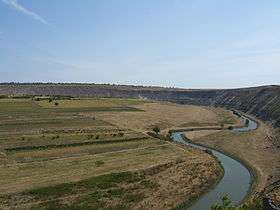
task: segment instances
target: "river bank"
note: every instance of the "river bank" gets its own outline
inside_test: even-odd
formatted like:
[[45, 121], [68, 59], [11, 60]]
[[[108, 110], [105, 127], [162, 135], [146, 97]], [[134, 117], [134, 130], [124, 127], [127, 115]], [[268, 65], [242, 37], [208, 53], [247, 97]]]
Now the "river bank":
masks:
[[[219, 162], [224, 171], [224, 175], [218, 184], [202, 196], [196, 201], [191, 204], [189, 203], [184, 204], [177, 207], [180, 208], [187, 208], [193, 210], [206, 209], [210, 209], [213, 204], [218, 202], [220, 197], [225, 193], [229, 194], [232, 198], [235, 205], [240, 204], [251, 190], [252, 186], [252, 172], [248, 169], [241, 162], [230, 156], [228, 156], [221, 151], [216, 150], [208, 146], [203, 146], [202, 144], [198, 144], [194, 143], [183, 134], [185, 133], [181, 130], [172, 132], [171, 137], [174, 141], [196, 148], [200, 149], [205, 150], [210, 154], [214, 156]], [[233, 129], [233, 132], [239, 132], [239, 130], [245, 131], [249, 131], [252, 129], [256, 129], [257, 124], [252, 121], [247, 122], [243, 128], [237, 128]], [[208, 128], [197, 128], [195, 129], [186, 129], [185, 131], [191, 132], [195, 131], [196, 132], [201, 129], [204, 133]], [[248, 121], [247, 118], [242, 117], [242, 121]], [[214, 132], [214, 128], [210, 128], [211, 133]]]
[[249, 170], [251, 174], [252, 178], [252, 185], [251, 189], [248, 194], [244, 199], [243, 202], [250, 200], [258, 196], [264, 189], [268, 184], [274, 181], [279, 179], [279, 167], [280, 157], [279, 150], [274, 146], [272, 141], [270, 140], [273, 135], [273, 129], [271, 126], [264, 123], [250, 116], [249, 120], [252, 119], [258, 123], [258, 129], [247, 132], [240, 132], [238, 133], [226, 130], [223, 130], [208, 134], [204, 135], [192, 135], [190, 138], [190, 135], [186, 134], [195, 144], [199, 144], [216, 150], [221, 151], [230, 156], [243, 163]]

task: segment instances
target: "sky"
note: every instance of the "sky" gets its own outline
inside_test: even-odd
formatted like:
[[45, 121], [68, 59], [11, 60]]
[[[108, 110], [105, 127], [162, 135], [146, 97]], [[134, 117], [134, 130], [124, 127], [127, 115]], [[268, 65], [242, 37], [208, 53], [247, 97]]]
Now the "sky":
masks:
[[280, 83], [280, 0], [236, 0], [232, 1], [218, 0], [73, 0], [0, 0], [0, 82], [75, 82], [150, 85], [170, 87], [195, 88], [229, 88], [255, 86]]

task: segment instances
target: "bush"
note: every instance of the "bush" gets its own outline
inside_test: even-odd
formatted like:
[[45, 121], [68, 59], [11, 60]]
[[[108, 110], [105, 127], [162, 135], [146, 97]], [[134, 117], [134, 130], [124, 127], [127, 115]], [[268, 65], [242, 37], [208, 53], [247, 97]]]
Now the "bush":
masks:
[[156, 126], [156, 128], [155, 126], [152, 130], [157, 134], [160, 132], [160, 128]]
[[54, 105], [57, 106], [60, 104], [57, 102], [55, 102]]
[[95, 161], [95, 165], [98, 167], [105, 164], [105, 162], [101, 160], [97, 160], [99, 161]]
[[234, 207], [230, 204], [232, 203], [229, 197], [228, 196], [224, 196], [223, 198], [222, 196], [222, 204], [216, 204], [211, 207], [211, 210], [261, 210], [263, 209], [261, 200], [256, 200], [249, 203], [247, 203], [239, 207]]
[[117, 134], [121, 137], [125, 136], [124, 135], [124, 134], [125, 133], [121, 132]]
[[205, 150], [204, 151], [208, 154], [213, 155], [213, 152], [211, 150], [207, 149]]
[[54, 136], [52, 136], [51, 140], [52, 138], [52, 140], [60, 138], [60, 136], [58, 135]]
[[4, 99], [9, 97], [6, 95], [0, 95], [0, 99]]

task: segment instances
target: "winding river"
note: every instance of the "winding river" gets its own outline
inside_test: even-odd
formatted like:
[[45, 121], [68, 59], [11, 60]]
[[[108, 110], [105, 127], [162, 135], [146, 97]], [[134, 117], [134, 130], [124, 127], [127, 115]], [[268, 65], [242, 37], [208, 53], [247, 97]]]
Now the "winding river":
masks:
[[[247, 195], [251, 188], [251, 182], [252, 178], [249, 169], [244, 165], [240, 162], [225, 154], [216, 150], [205, 147], [185, 140], [182, 136], [184, 131], [178, 132], [172, 132], [172, 139], [177, 142], [179, 142], [186, 145], [205, 150], [206, 149], [211, 150], [214, 156], [219, 160], [221, 164], [224, 169], [224, 176], [216, 186], [211, 190], [196, 201], [192, 206], [187, 208], [189, 210], [209, 210], [214, 203], [219, 203], [221, 197], [226, 194], [230, 197], [234, 205], [239, 204]], [[236, 132], [244, 132], [256, 129], [258, 125], [256, 122], [244, 116], [241, 116], [241, 120], [245, 123], [246, 119], [250, 121], [244, 127], [240, 128], [235, 128], [231, 131]]]

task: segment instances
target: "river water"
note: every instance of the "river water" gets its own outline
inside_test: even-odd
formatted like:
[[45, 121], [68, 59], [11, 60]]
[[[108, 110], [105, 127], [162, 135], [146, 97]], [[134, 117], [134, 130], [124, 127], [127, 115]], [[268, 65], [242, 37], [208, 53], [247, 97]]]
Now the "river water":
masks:
[[[187, 208], [189, 210], [209, 210], [213, 204], [220, 202], [220, 198], [225, 195], [228, 195], [232, 201], [233, 205], [239, 204], [246, 196], [250, 190], [251, 186], [251, 175], [248, 168], [240, 162], [218, 151], [194, 144], [195, 143], [188, 142], [181, 137], [184, 132], [172, 132], [172, 139], [177, 142], [190, 146], [204, 150], [207, 149], [212, 151], [213, 155], [217, 157], [224, 169], [224, 175], [220, 182], [212, 189], [207, 193], [197, 200], [192, 206]], [[257, 123], [250, 119], [243, 116], [242, 115], [241, 119], [244, 123], [247, 118], [249, 120], [249, 124], [241, 128], [233, 129], [233, 132], [244, 132], [256, 129], [257, 127]]]

